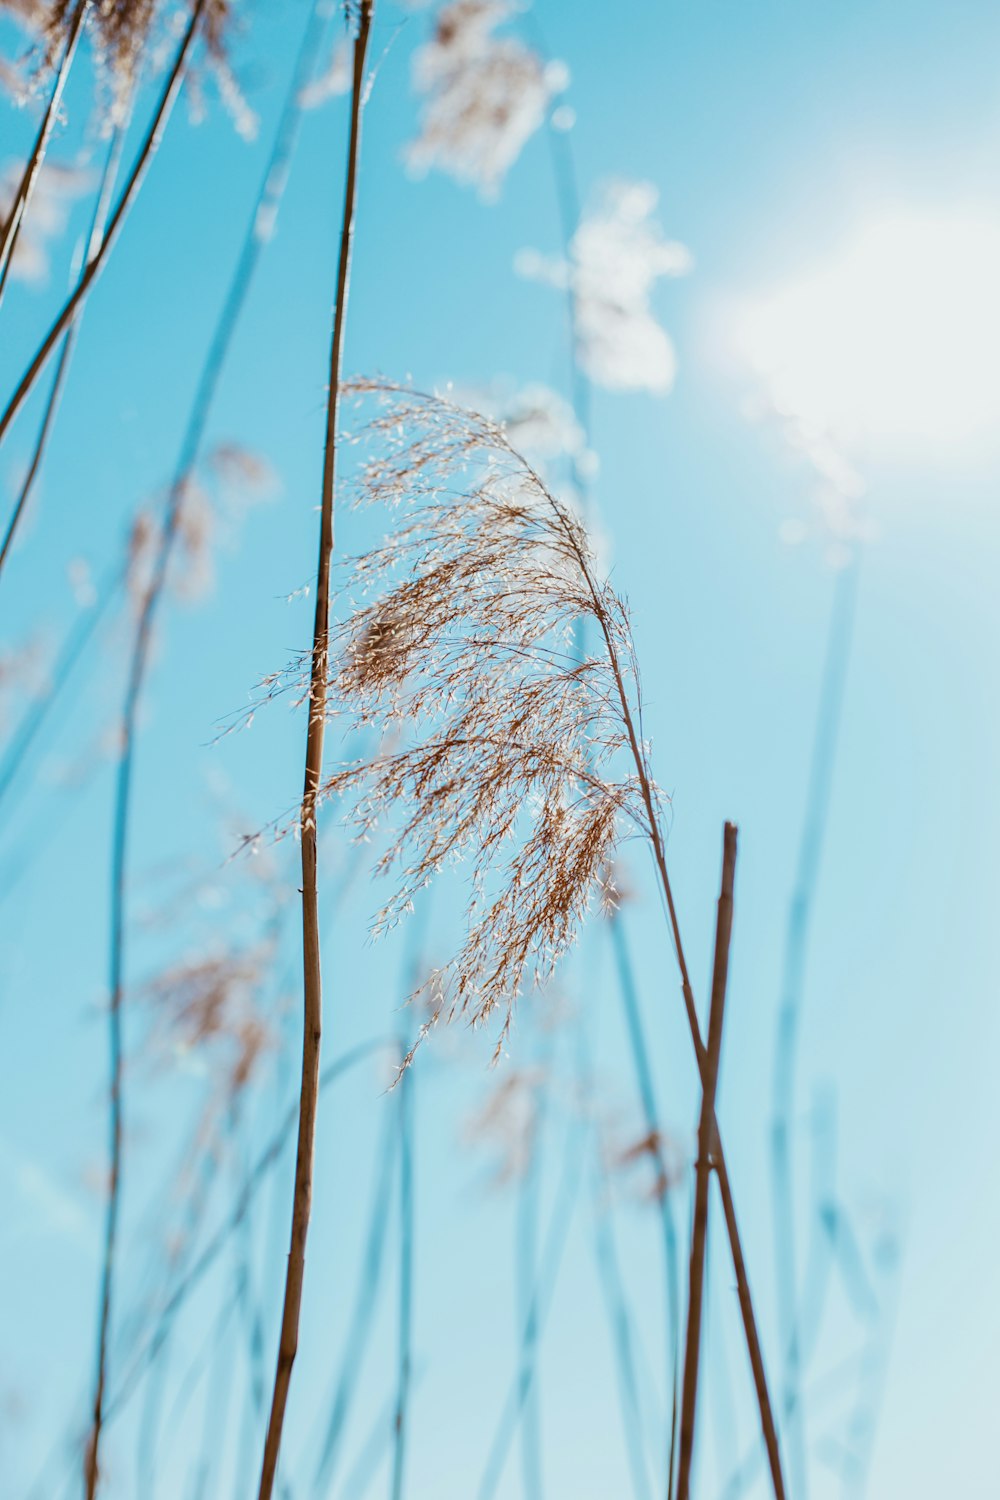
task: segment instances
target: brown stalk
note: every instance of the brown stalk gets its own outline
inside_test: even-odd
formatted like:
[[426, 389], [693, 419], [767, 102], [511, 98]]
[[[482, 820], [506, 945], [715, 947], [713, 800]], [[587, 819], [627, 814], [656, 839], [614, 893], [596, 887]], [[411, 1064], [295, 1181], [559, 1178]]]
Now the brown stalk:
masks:
[[[615, 643], [599, 608], [597, 612], [621, 708], [632, 757], [636, 766], [655, 861], [666, 905], [682, 982], [682, 992], [703, 1089], [708, 1085], [709, 1054], [703, 1041], [668, 872], [649, 771], [640, 744]], [[774, 1492], [777, 1500], [786, 1500], [779, 1444], [730, 1181], [717, 1122], [713, 1119], [714, 1140], [713, 1161], [719, 1183], [746, 1339]], [[589, 589], [596, 603], [599, 595], [587, 560], [572, 537], [572, 542]]]
[[79, 41], [90, 0], [79, 0], [70, 28], [64, 52], [55, 76], [48, 104], [39, 129], [31, 155], [27, 161], [0, 240], [0, 303], [3, 297], [10, 266], [22, 223], [40, 171], [42, 167], [49, 142], [57, 120], [61, 99]]
[[[109, 1336], [120, 1201], [123, 1128], [122, 1119], [122, 1025], [125, 867], [127, 814], [132, 757], [122, 756], [116, 801], [112, 882], [113, 912], [111, 947], [109, 1034], [110, 1051], [109, 1116], [110, 1176], [101, 1277], [96, 1367], [91, 1428], [85, 1455], [85, 1491], [87, 1500], [94, 1500], [99, 1482], [99, 1448], [103, 1422]], [[65, 327], [69, 325], [82, 298], [82, 291], [93, 277], [140, 178], [144, 161], [148, 161], [181, 83], [186, 58], [207, 0], [195, 0], [189, 22], [149, 134], [100, 246], [82, 276], [51, 336], [50, 349]], [[130, 674], [126, 708], [126, 723], [134, 720], [151, 621], [147, 610], [140, 624], [140, 632]], [[36, 361], [39, 372], [45, 360]]]
[[330, 569], [334, 540], [335, 467], [342, 356], [357, 189], [357, 176], [365, 84], [365, 64], [374, 0], [361, 0], [354, 58], [350, 134], [330, 362], [319, 547], [303, 797], [300, 818], [302, 870], [303, 961], [303, 1047], [298, 1136], [291, 1232], [277, 1363], [258, 1494], [260, 1500], [270, 1500], [274, 1483], [291, 1375], [297, 1349], [307, 1238], [311, 1206], [322, 1021], [322, 987], [318, 891], [316, 812], [321, 782], [329, 652]]
[[194, 0], [189, 19], [166, 84], [130, 175], [112, 215], [103, 239], [94, 257], [86, 263], [76, 285], [53, 322], [0, 417], [0, 443], [4, 438], [11, 423], [45, 367], [56, 345], [69, 326], [77, 310], [85, 299], [114, 243], [126, 215], [141, 185], [147, 169], [158, 147], [182, 82], [188, 55], [208, 0]]
[[733, 914], [733, 890], [737, 843], [737, 828], [728, 822], [724, 830], [724, 848], [721, 889], [718, 907], [707, 1051], [698, 1134], [698, 1152], [690, 1260], [688, 1313], [681, 1413], [677, 1500], [689, 1500], [695, 1430], [708, 1221], [708, 1196], [715, 1138], [715, 1107], [728, 973], [728, 963]]
[[[713, 1161], [718, 1179], [744, 1329], [774, 1493], [777, 1500], [785, 1500], [786, 1494], [778, 1438], [733, 1196], [718, 1125], [714, 1122], [715, 1141]], [[665, 859], [661, 834], [654, 816], [651, 786], [640, 755], [631, 714], [621, 682], [622, 700], [625, 705], [628, 731], [638, 766], [644, 801], [649, 815], [654, 856], [666, 902], [682, 979], [682, 991], [703, 1088], [707, 1083], [708, 1053], [702, 1038]], [[617, 663], [612, 670], [621, 681]], [[609, 648], [614, 655], [613, 644], [609, 641]]]

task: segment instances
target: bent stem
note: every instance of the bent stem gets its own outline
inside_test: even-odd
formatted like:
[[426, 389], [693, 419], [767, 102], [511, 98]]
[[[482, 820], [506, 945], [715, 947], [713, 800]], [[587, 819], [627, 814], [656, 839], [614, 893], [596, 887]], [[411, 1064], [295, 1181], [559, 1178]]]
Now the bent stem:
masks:
[[[34, 450], [0, 548], [0, 570], [3, 566], [41, 466], [67, 374], [80, 322], [79, 313], [71, 318], [63, 341], [51, 387], [36, 439]], [[125, 136], [124, 128], [119, 125], [114, 128], [99, 187], [87, 245], [86, 260], [87, 265], [95, 258], [103, 242], [110, 199], [118, 169]]]
[[715, 1130], [715, 1106], [728, 972], [728, 964], [733, 912], [733, 890], [738, 830], [729, 822], [725, 826], [722, 878], [718, 909], [707, 1050], [698, 1134], [698, 1158], [690, 1259], [688, 1312], [681, 1413], [677, 1500], [689, 1500], [696, 1417], [708, 1220], [708, 1197]]
[[[546, 496], [564, 532], [593, 603], [603, 640], [621, 713], [630, 755], [636, 770], [645, 817], [644, 830], [649, 839], [660, 884], [681, 977], [684, 1004], [703, 1089], [708, 1085], [708, 1054], [702, 1036], [667, 866], [652, 779], [627, 691], [622, 664], [605, 612], [600, 608], [600, 594], [594, 575], [577, 533], [562, 510], [528, 466], [539, 491]], [[713, 1120], [714, 1137], [713, 1162], [719, 1181], [750, 1362], [776, 1500], [785, 1500], [785, 1489], [778, 1439], [729, 1177], [717, 1122]]]
[[23, 220], [45, 158], [48, 145], [58, 117], [59, 107], [80, 37], [90, 0], [80, 0], [71, 23], [65, 48], [53, 82], [53, 86], [31, 155], [25, 165], [0, 241], [0, 303], [2, 301], [7, 279]]
[[[681, 977], [684, 1004], [703, 1089], [708, 1085], [708, 1054], [702, 1037], [665, 856], [665, 849], [657, 815], [652, 781], [626, 689], [620, 658], [608, 623], [599, 607], [599, 595], [591, 568], [571, 527], [563, 521], [564, 528], [594, 602], [622, 714], [629, 748], [639, 781], [648, 834], [661, 887]], [[777, 1433], [730, 1182], [717, 1122], [713, 1120], [714, 1141], [713, 1162], [719, 1183], [761, 1423], [776, 1500], [785, 1500], [785, 1488]]]
[[315, 1132], [322, 1023], [322, 994], [318, 891], [316, 815], [322, 768], [329, 650], [330, 571], [334, 539], [334, 497], [336, 446], [343, 342], [356, 202], [357, 176], [365, 86], [365, 64], [374, 0], [362, 0], [354, 51], [350, 136], [331, 352], [314, 625], [303, 797], [300, 816], [302, 875], [303, 957], [303, 1044], [298, 1141], [291, 1232], [277, 1363], [259, 1487], [259, 1500], [271, 1500], [290, 1381], [297, 1349], [307, 1238], [311, 1208]]
[[86, 298], [116, 239], [123, 222], [140, 188], [146, 172], [158, 147], [183, 80], [187, 61], [207, 0], [194, 0], [190, 16], [172, 67], [152, 120], [130, 175], [112, 215], [98, 251], [86, 264], [75, 287], [57, 315], [0, 417], [0, 443], [4, 438], [12, 422], [46, 365], [56, 345], [66, 331], [78, 309]]

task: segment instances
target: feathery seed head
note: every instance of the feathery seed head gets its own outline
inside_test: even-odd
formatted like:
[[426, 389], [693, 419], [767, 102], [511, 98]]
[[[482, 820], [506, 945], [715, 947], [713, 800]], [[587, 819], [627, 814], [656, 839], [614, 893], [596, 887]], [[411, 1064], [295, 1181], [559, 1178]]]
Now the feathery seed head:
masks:
[[413, 65], [414, 83], [425, 99], [419, 136], [408, 147], [407, 160], [413, 171], [424, 172], [435, 166], [462, 182], [476, 185], [484, 198], [495, 198], [504, 176], [531, 135], [542, 125], [550, 98], [566, 87], [568, 79], [563, 64], [550, 64], [516, 38], [496, 38], [493, 31], [517, 12], [518, 6], [510, 0], [452, 0], [439, 10], [434, 37], [416, 52]]
[[[377, 406], [363, 434], [370, 448], [357, 479], [358, 502], [386, 504], [400, 512], [395, 528], [380, 545], [350, 563], [347, 577], [362, 599], [330, 634], [330, 714], [383, 736], [376, 755], [339, 766], [324, 781], [323, 795], [347, 798], [358, 837], [368, 837], [385, 822], [392, 830], [376, 869], [396, 873], [396, 890], [376, 920], [376, 933], [395, 923], [439, 870], [460, 860], [471, 867], [471, 888], [462, 947], [436, 978], [436, 1016], [464, 1012], [480, 1022], [498, 1009], [504, 1018], [498, 1053], [524, 980], [544, 982], [573, 940], [627, 822], [648, 832], [648, 819], [635, 770], [618, 763], [629, 748], [622, 698], [637, 682], [625, 606], [608, 585], [597, 580], [585, 532], [577, 518], [547, 490], [498, 425], [452, 402], [359, 380], [347, 388]], [[583, 658], [574, 653], [574, 628], [582, 615], [596, 623], [601, 650]], [[280, 688], [302, 682], [309, 665], [304, 657]]]

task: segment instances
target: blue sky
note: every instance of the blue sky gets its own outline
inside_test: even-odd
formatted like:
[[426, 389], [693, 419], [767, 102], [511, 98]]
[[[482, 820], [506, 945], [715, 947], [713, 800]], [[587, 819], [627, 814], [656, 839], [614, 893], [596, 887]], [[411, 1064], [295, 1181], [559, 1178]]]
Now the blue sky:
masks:
[[[776, 1364], [769, 1158], [772, 1051], [781, 962], [835, 571], [815, 533], [793, 548], [779, 534], [788, 517], [812, 522], [816, 474], [776, 422], [747, 419], [758, 379], [732, 348], [738, 311], [841, 261], [866, 227], [892, 216], [995, 226], [1000, 112], [1000, 16], [990, 4], [634, 4], [627, 12], [535, 0], [547, 47], [570, 66], [574, 156], [585, 203], [609, 175], [653, 182], [663, 231], [692, 249], [693, 273], [657, 286], [653, 307], [677, 348], [679, 376], [670, 396], [596, 392], [597, 503], [634, 621], [656, 774], [671, 797], [669, 854], [699, 996], [706, 993], [723, 818], [741, 825], [737, 913], [720, 1108], [767, 1349]], [[1000, 1374], [993, 1165], [999, 1140], [993, 947], [996, 848], [998, 444], [988, 422], [958, 443], [867, 431], [846, 442], [877, 535], [863, 546], [855, 633], [811, 943], [798, 1084], [803, 1199], [808, 1200], [808, 1134], [816, 1100], [836, 1096], [838, 1193], [863, 1236], [887, 1216], [902, 1244], [878, 1328], [888, 1354], [868, 1495], [994, 1494], [988, 1403]], [[281, 706], [212, 748], [219, 721], [309, 637], [311, 602], [289, 599], [313, 569], [325, 379], [346, 124], [344, 99], [307, 115], [276, 237], [264, 258], [215, 409], [210, 440], [247, 444], [280, 475], [280, 494], [248, 514], [205, 601], [165, 609], [139, 749], [130, 970], [138, 981], [176, 947], [259, 924], [264, 895], [220, 863], [232, 842], [218, 809], [258, 828], [296, 801], [303, 724]], [[100, 1160], [111, 760], [99, 745], [120, 700], [126, 625], [119, 620], [95, 648], [0, 827], [4, 896], [0, 920], [0, 1178], [6, 1183], [2, 1389], [24, 1402], [1, 1439], [23, 1492], [81, 1405], [89, 1378], [100, 1212], [84, 1177]], [[196, 128], [182, 105], [89, 307], [36, 505], [0, 589], [4, 644], [42, 628], [55, 643], [74, 615], [65, 566], [82, 553], [100, 575], [114, 560], [135, 503], [163, 486], [266, 155], [305, 10], [251, 5], [233, 60], [261, 123], [256, 143], [242, 142], [217, 104]], [[566, 336], [560, 297], [513, 274], [519, 249], [561, 250], [545, 137], [532, 138], [492, 204], [438, 174], [414, 182], [399, 159], [416, 126], [409, 60], [429, 21], [386, 4], [376, 21], [346, 358], [347, 369], [430, 384], [565, 380]], [[416, 1062], [418, 1220], [416, 1374], [408, 1486], [412, 1500], [465, 1500], [474, 1489], [514, 1365], [514, 1194], [486, 1191], [484, 1159], [462, 1143], [462, 1122], [491, 1086], [488, 1037], [439, 1036]], [[324, 1098], [305, 1325], [288, 1426], [289, 1475], [309, 1474], [361, 1248], [385, 1096], [373, 1065]], [[594, 1276], [586, 1190], [575, 1210], [542, 1354], [541, 1395], [549, 1492], [596, 1500], [627, 1492], [612, 1363]], [[360, 880], [329, 917], [327, 1056], [396, 1026], [406, 939], [371, 948], [363, 934], [380, 897]], [[637, 899], [627, 908], [664, 1118], [681, 1135], [694, 1123], [694, 1074], [671, 957], [643, 857], [627, 851]], [[144, 1225], [198, 1102], [199, 1079], [168, 1068], [136, 1084], [126, 1179], [127, 1248], [121, 1307], [135, 1304], [149, 1252]], [[755, 1433], [728, 1266], [714, 1255], [700, 1477], [713, 1495]], [[566, 971], [564, 989], [583, 1009], [609, 1107], [635, 1114], [607, 942], [596, 930]], [[823, 1439], [843, 1429], [850, 1402], [821, 1383], [859, 1343], [844, 1296], [834, 1294], [817, 1357], [810, 1495], [846, 1493], [823, 1461]], [[658, 1262], [652, 1213], [625, 1203], [615, 1225], [658, 1401]], [[81, 203], [42, 287], [9, 290], [0, 358], [7, 389], [45, 326], [87, 212]], [[274, 1329], [292, 1169], [288, 1157], [255, 1218], [256, 1267]], [[352, 1453], [389, 1398], [395, 1312], [389, 1289], [358, 1391]], [[200, 1441], [206, 1386], [165, 1432], [159, 1494], [187, 1494]], [[246, 1151], [265, 1143], [288, 1094], [291, 1062], [273, 1065], [246, 1125]], [[179, 1335], [170, 1380], [194, 1359], [230, 1282], [210, 1282]], [[108, 1493], [132, 1494], [138, 1402], [111, 1431]], [[204, 899], [152, 933], [138, 918], [189, 868]], [[242, 1333], [230, 1323], [234, 1415], [215, 1479], [220, 1495], [237, 1483], [235, 1407], [243, 1388]], [[978, 369], [994, 363], [988, 286], [961, 303]], [[557, 1109], [544, 1155], [543, 1220], [558, 1202], [565, 1120]], [[59, 160], [74, 156], [91, 85], [85, 69], [71, 84]], [[0, 455], [5, 496], [30, 448], [36, 399]], [[543, 1042], [525, 1001], [507, 1065], [530, 1064]], [[443, 893], [426, 918], [426, 946], [447, 949], [450, 903]], [[24, 150], [30, 121], [5, 108], [0, 155]], [[911, 309], [918, 326], [947, 288], [928, 280]], [[365, 545], [366, 523], [341, 516], [343, 549]], [[498, 1494], [521, 1494], [516, 1448]], [[329, 866], [345, 858], [332, 831]], [[384, 1465], [365, 1494], [386, 1490]]]

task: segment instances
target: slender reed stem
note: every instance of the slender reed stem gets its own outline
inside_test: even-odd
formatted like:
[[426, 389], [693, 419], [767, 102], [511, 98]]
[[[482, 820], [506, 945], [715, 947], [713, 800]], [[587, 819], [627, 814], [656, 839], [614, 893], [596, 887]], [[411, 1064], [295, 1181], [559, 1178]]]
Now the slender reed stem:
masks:
[[[412, 1379], [412, 1341], [413, 1333], [415, 1224], [414, 1145], [415, 1073], [406, 1063], [412, 1049], [406, 1034], [405, 1022], [400, 1024], [398, 1039], [400, 1072], [396, 1087], [398, 1092], [397, 1115], [399, 1174], [398, 1226], [399, 1234], [399, 1283], [397, 1372], [391, 1495], [393, 1500], [402, 1500], [405, 1478], [405, 1464], [409, 1424], [409, 1404]], [[419, 986], [423, 964], [422, 946], [426, 935], [429, 907], [425, 903], [422, 908], [422, 924], [411, 927], [411, 942], [405, 969], [406, 993], [414, 994]]]
[[63, 54], [55, 75], [47, 107], [38, 131], [32, 152], [26, 163], [6, 222], [0, 234], [0, 303], [3, 296], [10, 267], [20, 230], [43, 163], [51, 136], [58, 118], [59, 107], [91, 0], [79, 0], [70, 28]]
[[[592, 392], [591, 383], [578, 358], [579, 312], [577, 287], [573, 274], [573, 241], [581, 219], [580, 199], [575, 160], [569, 135], [553, 127], [551, 113], [547, 119], [547, 130], [565, 260], [570, 269], [566, 286], [569, 341], [569, 376], [574, 416], [583, 436], [584, 450], [590, 449]], [[661, 1135], [640, 1007], [631, 971], [624, 929], [616, 919], [612, 932], [620, 983], [619, 988], [641, 1101], [660, 1179], [666, 1182], [666, 1170], [660, 1145]], [[664, 1304], [667, 1321], [664, 1340], [671, 1413], [667, 1445], [665, 1496], [672, 1500], [677, 1429], [680, 1320], [678, 1290], [677, 1244], [671, 1205], [665, 1190], [660, 1197], [661, 1238], [664, 1260]], [[593, 508], [588, 476], [579, 451], [571, 456], [572, 481], [581, 499], [584, 516], [591, 520]], [[528, 18], [544, 56], [549, 55], [538, 19], [531, 13]]]
[[[260, 255], [259, 218], [263, 206], [275, 207], [287, 177], [299, 114], [298, 95], [314, 41], [313, 12], [266, 171], [248, 226], [243, 247], [198, 385], [168, 501], [150, 582], [141, 602], [126, 690], [114, 813], [110, 982], [111, 1106], [111, 1180], [105, 1241], [93, 1432], [87, 1460], [87, 1498], [92, 1500], [97, 1484], [97, 1447], [100, 1434], [120, 1189], [122, 1126], [121, 1006], [124, 976], [125, 903], [127, 853], [137, 712], [147, 664], [155, 614], [162, 595], [190, 474], [196, 461], [221, 372]], [[88, 274], [96, 270], [165, 123], [167, 113], [180, 85], [185, 61], [207, 0], [195, 0], [185, 34], [154, 122], [105, 235], [67, 307], [73, 316]]]
[[859, 557], [856, 550], [837, 578], [829, 627], [795, 882], [787, 916], [780, 1006], [775, 1036], [772, 1147], [775, 1270], [782, 1357], [782, 1407], [788, 1428], [796, 1500], [807, 1500], [806, 1436], [800, 1391], [803, 1361], [795, 1226], [791, 1134], [798, 1039], [804, 991], [810, 925], [823, 850], [856, 609]]
[[11, 786], [28, 757], [30, 750], [111, 605], [117, 596], [122, 580], [120, 572], [100, 586], [96, 601], [89, 607], [84, 618], [75, 617], [54, 663], [45, 693], [34, 702], [21, 721], [7, 748], [7, 752], [0, 764], [0, 804], [7, 795]]
[[[65, 335], [29, 466], [20, 488], [15, 506], [0, 548], [0, 571], [4, 564], [42, 463], [68, 370], [79, 326], [80, 311], [71, 318]], [[85, 264], [89, 264], [97, 255], [103, 242], [111, 196], [118, 171], [125, 137], [125, 128], [119, 124], [113, 131], [97, 195], [87, 246]]]
[[568, 1137], [555, 1204], [551, 1213], [520, 1345], [519, 1366], [497, 1427], [477, 1493], [477, 1500], [493, 1500], [534, 1374], [533, 1362], [524, 1358], [524, 1350], [531, 1347], [540, 1336], [553, 1294], [564, 1252], [580, 1178], [585, 1147], [584, 1126], [577, 1126]]
[[[645, 831], [649, 839], [660, 884], [681, 977], [684, 1004], [703, 1088], [707, 1080], [707, 1051], [702, 1037], [665, 856], [665, 848], [658, 818], [653, 783], [626, 688], [619, 653], [604, 611], [600, 607], [600, 594], [589, 563], [575, 531], [555, 501], [550, 501], [594, 604], [620, 708], [630, 754], [636, 770], [645, 816]], [[785, 1489], [777, 1434], [731, 1187], [720, 1135], [716, 1121], [713, 1163], [718, 1177], [749, 1356], [776, 1500], [785, 1500]], [[537, 475], [533, 476], [541, 494], [548, 494]]]
[[[515, 1235], [516, 1296], [517, 1326], [528, 1331], [530, 1342], [522, 1351], [523, 1360], [532, 1366], [537, 1365], [538, 1353], [535, 1328], [528, 1316], [537, 1263], [538, 1218], [549, 1069], [551, 1065], [551, 1049], [546, 1046], [541, 1069], [542, 1075], [536, 1090], [528, 1160], [518, 1186]], [[521, 1424], [521, 1448], [523, 1500], [542, 1500], [543, 1479], [539, 1382], [536, 1372], [525, 1400]]]
[[408, 1406], [412, 1367], [413, 1278], [414, 1235], [413, 1099], [414, 1077], [413, 1068], [403, 1066], [409, 1049], [402, 1037], [400, 1059], [403, 1071], [398, 1083], [399, 1181], [399, 1222], [400, 1244], [398, 1322], [399, 1326], [397, 1387], [394, 1426], [394, 1442], [391, 1492], [392, 1500], [402, 1500], [404, 1485]]
[[[197, 1257], [176, 1281], [161, 1310], [156, 1329], [138, 1355], [107, 1408], [108, 1421], [125, 1407], [136, 1389], [143, 1374], [155, 1363], [168, 1337], [174, 1321], [187, 1299], [204, 1278], [244, 1219], [262, 1181], [280, 1159], [296, 1124], [297, 1106], [293, 1105], [246, 1177], [232, 1211]], [[327, 1065], [320, 1076], [319, 1087], [322, 1092], [356, 1064], [391, 1045], [390, 1039], [379, 1037], [359, 1044]]]
[[830, 1287], [836, 1219], [836, 1182], [837, 1122], [835, 1096], [831, 1093], [822, 1093], [813, 1106], [810, 1224], [810, 1241], [806, 1253], [802, 1287], [797, 1316], [800, 1368], [804, 1371], [816, 1346]]
[[728, 974], [728, 964], [733, 912], [733, 890], [738, 831], [732, 823], [725, 824], [721, 891], [719, 896], [707, 1049], [698, 1135], [698, 1153], [690, 1261], [688, 1311], [680, 1431], [677, 1500], [689, 1500], [695, 1431], [708, 1222], [708, 1197], [715, 1133], [715, 1106]]
[[362, 1258], [360, 1275], [328, 1418], [321, 1452], [314, 1478], [314, 1488], [325, 1494], [333, 1494], [342, 1439], [353, 1398], [357, 1391], [357, 1378], [371, 1334], [379, 1287], [381, 1281], [387, 1237], [386, 1231], [390, 1213], [392, 1180], [398, 1141], [393, 1132], [391, 1119], [387, 1118], [378, 1155], [378, 1164]]
[[302, 865], [303, 959], [303, 1048], [298, 1141], [290, 1243], [279, 1346], [270, 1415], [262, 1462], [258, 1500], [271, 1500], [292, 1369], [296, 1355], [311, 1201], [322, 1022], [322, 988], [318, 894], [316, 810], [321, 779], [328, 667], [330, 578], [334, 533], [335, 461], [343, 342], [357, 191], [357, 177], [365, 87], [365, 64], [374, 0], [361, 0], [354, 58], [350, 134], [330, 364], [319, 547], [303, 797], [300, 821]]
[[[110, 1172], [102, 1264], [96, 1362], [91, 1430], [85, 1456], [85, 1489], [87, 1500], [94, 1500], [99, 1482], [99, 1449], [102, 1425], [120, 1198], [123, 1129], [122, 1116], [122, 1054], [123, 928], [127, 813], [131, 776], [131, 758], [126, 749], [121, 758], [116, 802], [113, 858], [109, 1030], [110, 1070], [109, 1093], [109, 1140]], [[182, 80], [186, 60], [206, 0], [195, 0], [187, 27], [146, 141], [98, 250], [85, 267], [77, 287], [65, 305], [0, 422], [0, 438], [58, 340], [71, 321], [93, 281], [159, 139]], [[149, 614], [144, 610], [126, 701], [125, 724], [133, 723], [149, 632]]]
[[666, 1321], [665, 1338], [670, 1361], [668, 1370], [671, 1414], [667, 1462], [667, 1482], [665, 1492], [669, 1497], [673, 1492], [678, 1409], [677, 1369], [680, 1320], [678, 1246], [659, 1116], [647, 1042], [623, 916], [619, 910], [612, 916], [611, 931], [619, 982], [619, 989], [644, 1121], [661, 1190], [659, 1199], [660, 1235], [663, 1258]]
[[628, 1458], [634, 1500], [649, 1500], [650, 1488], [643, 1442], [642, 1412], [634, 1351], [634, 1335], [631, 1313], [626, 1299], [613, 1228], [606, 1209], [600, 1200], [604, 1190], [604, 1181], [598, 1175], [594, 1185], [595, 1247], [598, 1271], [608, 1308], [619, 1376], [625, 1442]]
[[84, 267], [76, 285], [53, 322], [0, 417], [0, 444], [5, 437], [14, 418], [45, 367], [54, 349], [88, 294], [116, 240], [125, 218], [141, 186], [146, 172], [157, 150], [183, 80], [187, 61], [207, 0], [194, 0], [189, 19], [168, 78], [160, 97], [150, 125], [128, 179], [112, 214], [98, 252]]
[[[635, 1355], [635, 1334], [618, 1257], [613, 1225], [607, 1206], [609, 1197], [609, 1173], [598, 1142], [593, 1155], [592, 1191], [597, 1269], [608, 1312], [617, 1361], [625, 1443], [635, 1500], [648, 1500], [651, 1494], [643, 1436], [643, 1417]], [[576, 1057], [578, 1084], [582, 1098], [590, 1097], [595, 1089], [585, 1026], [576, 1027]]]
[[[229, 1406], [234, 1383], [231, 1377], [232, 1368], [224, 1342], [220, 1339], [216, 1346], [208, 1374], [203, 1405], [203, 1422], [200, 1453], [194, 1469], [194, 1478], [190, 1489], [191, 1500], [208, 1500], [218, 1491], [212, 1487], [214, 1467], [219, 1458], [223, 1434], [227, 1424]], [[237, 1285], [235, 1300], [239, 1308], [245, 1294], [245, 1283], [241, 1278]]]

